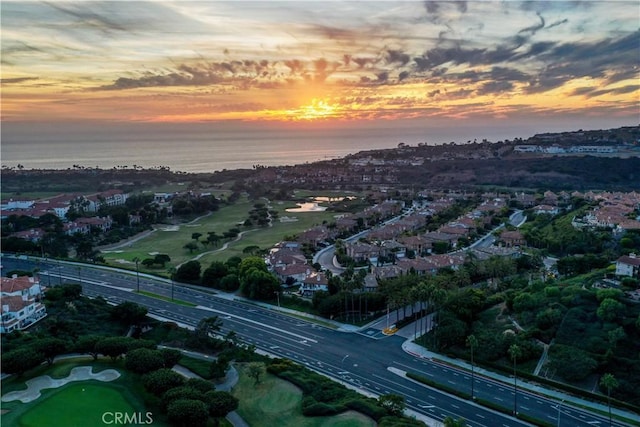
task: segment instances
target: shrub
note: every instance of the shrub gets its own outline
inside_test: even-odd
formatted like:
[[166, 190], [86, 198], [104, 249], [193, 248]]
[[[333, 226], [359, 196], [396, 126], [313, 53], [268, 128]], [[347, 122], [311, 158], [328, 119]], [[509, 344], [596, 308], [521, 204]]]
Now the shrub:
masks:
[[383, 417], [387, 415], [387, 411], [383, 408], [378, 405], [377, 401], [370, 399], [354, 399], [356, 400], [351, 400], [345, 403], [346, 407], [366, 415], [372, 418], [377, 421]]
[[163, 368], [147, 374], [143, 378], [143, 383], [146, 389], [157, 396], [161, 396], [169, 389], [183, 385], [185, 381], [181, 375], [169, 369]]
[[128, 369], [139, 374], [144, 374], [164, 367], [164, 361], [159, 351], [145, 348], [139, 348], [137, 349], [131, 350], [126, 353], [125, 366]]
[[177, 426], [192, 427], [205, 427], [209, 415], [207, 405], [203, 402], [198, 400], [184, 399], [179, 399], [170, 404], [167, 409], [167, 414], [173, 425]]
[[339, 412], [335, 406], [320, 402], [310, 396], [306, 396], [302, 402], [302, 411], [303, 415], [308, 416], [328, 416], [337, 414]]

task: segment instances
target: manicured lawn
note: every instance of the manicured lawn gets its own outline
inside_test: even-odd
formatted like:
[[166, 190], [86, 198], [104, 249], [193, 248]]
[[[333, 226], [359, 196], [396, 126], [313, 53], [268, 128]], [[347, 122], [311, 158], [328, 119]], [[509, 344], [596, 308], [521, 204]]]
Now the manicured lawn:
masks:
[[189, 356], [183, 355], [178, 362], [178, 364], [188, 369], [201, 377], [205, 379], [211, 379], [211, 375], [210, 368], [211, 370], [212, 361], [199, 359]]
[[288, 426], [305, 427], [333, 427], [337, 426], [352, 427], [362, 427], [375, 426], [375, 421], [355, 411], [349, 411], [332, 417], [306, 417], [302, 415], [301, 410], [302, 393], [297, 387], [270, 374], [265, 375], [262, 379], [260, 384], [254, 386], [254, 380], [246, 375], [241, 367], [239, 368], [240, 376], [239, 381], [232, 393], [241, 400], [237, 412], [252, 427]]
[[[147, 393], [142, 385], [139, 376], [131, 373], [122, 368], [123, 360], [112, 362], [106, 358], [93, 362], [90, 357], [80, 357], [56, 362], [50, 367], [43, 365], [29, 371], [20, 377], [13, 376], [2, 381], [2, 395], [12, 391], [26, 389], [25, 381], [38, 376], [48, 375], [54, 378], [65, 378], [75, 366], [91, 366], [94, 373], [107, 369], [117, 369], [122, 376], [111, 382], [102, 382], [95, 380], [72, 382], [59, 388], [43, 389], [39, 398], [33, 402], [25, 403], [19, 401], [1, 402], [2, 413], [0, 420], [1, 426], [83, 426], [104, 425], [100, 419], [103, 411], [115, 411], [122, 407], [123, 401], [129, 413], [153, 411], [154, 426], [163, 427], [167, 425], [165, 416], [159, 412], [158, 408], [149, 408], [145, 406], [144, 400]], [[84, 417], [75, 424], [71, 423], [74, 412]]]
[[103, 424], [102, 417], [105, 412], [118, 412], [130, 414], [137, 412], [134, 408], [117, 389], [112, 386], [94, 381], [87, 381], [82, 383], [70, 384], [61, 388], [58, 392], [43, 400], [39, 399], [35, 405], [19, 419], [19, 425], [25, 427], [43, 427], [52, 426], [79, 427]]
[[[168, 269], [193, 258], [204, 252], [215, 251], [203, 256], [199, 261], [205, 268], [214, 260], [224, 261], [233, 256], [247, 256], [241, 252], [245, 247], [255, 245], [263, 249], [268, 249], [288, 235], [293, 235], [326, 221], [333, 221], [335, 213], [325, 212], [288, 213], [284, 209], [295, 206], [295, 202], [285, 202], [271, 201], [271, 208], [279, 213], [279, 217], [295, 217], [298, 221], [282, 222], [276, 218], [272, 227], [256, 228], [247, 228], [238, 224], [244, 222], [255, 203], [242, 198], [234, 204], [223, 207], [218, 211], [195, 222], [173, 226], [157, 226], [158, 230], [147, 237], [117, 250], [102, 254], [110, 265], [135, 270], [134, 258], [144, 259], [152, 257], [151, 253], [167, 253], [171, 258], [171, 262], [164, 268], [145, 268], [139, 264], [139, 271], [168, 276]], [[202, 241], [211, 230], [221, 236], [231, 228], [238, 228], [242, 231], [247, 231], [238, 242], [230, 242], [226, 250], [219, 250], [225, 242], [220, 240], [218, 247], [200, 245], [198, 250], [192, 253], [183, 248], [185, 244], [192, 241], [192, 233], [202, 233]]]

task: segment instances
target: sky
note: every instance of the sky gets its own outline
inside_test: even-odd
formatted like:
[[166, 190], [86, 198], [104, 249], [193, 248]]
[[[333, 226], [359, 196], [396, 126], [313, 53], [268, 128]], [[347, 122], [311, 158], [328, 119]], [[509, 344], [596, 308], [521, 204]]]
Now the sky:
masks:
[[15, 2], [1, 1], [1, 68], [2, 122], [34, 125], [53, 122], [86, 125], [96, 123], [185, 123], [208, 122], [260, 123], [283, 127], [310, 124], [329, 127], [359, 123], [393, 126], [465, 123], [488, 127], [519, 123], [541, 127], [566, 123], [566, 127], [637, 125], [640, 119], [640, 1], [447, 1], [227, 1], [85, 1]]

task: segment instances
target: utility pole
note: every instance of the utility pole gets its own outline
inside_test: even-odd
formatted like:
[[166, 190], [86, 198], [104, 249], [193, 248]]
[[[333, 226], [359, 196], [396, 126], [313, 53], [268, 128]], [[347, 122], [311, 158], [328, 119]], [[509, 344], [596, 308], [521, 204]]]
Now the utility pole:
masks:
[[279, 308], [281, 307], [280, 302], [279, 295], [279, 291], [274, 291], [275, 295], [276, 293], [277, 299], [277, 303]]
[[140, 261], [138, 257], [135, 257], [133, 261], [135, 262], [136, 268], [137, 286], [137, 293], [141, 292], [140, 291], [139, 271], [138, 264], [139, 266], [139, 261]]

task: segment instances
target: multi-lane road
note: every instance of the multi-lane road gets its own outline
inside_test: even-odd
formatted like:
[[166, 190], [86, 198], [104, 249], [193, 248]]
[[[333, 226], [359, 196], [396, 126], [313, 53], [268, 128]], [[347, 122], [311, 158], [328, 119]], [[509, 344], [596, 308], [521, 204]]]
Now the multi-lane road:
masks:
[[[377, 395], [392, 393], [404, 396], [409, 409], [432, 419], [441, 420], [447, 416], [461, 417], [467, 420], [469, 426], [488, 427], [507, 427], [528, 425], [522, 421], [414, 382], [404, 376], [403, 372], [411, 372], [456, 389], [471, 392], [471, 373], [432, 360], [415, 357], [403, 351], [401, 347], [404, 338], [393, 336], [386, 337], [366, 331], [349, 333], [339, 331], [259, 306], [215, 295], [210, 292], [176, 284], [173, 288], [174, 298], [198, 305], [193, 307], [172, 303], [133, 292], [137, 286], [136, 276], [123, 272], [55, 262], [40, 262], [41, 280], [45, 285], [81, 281], [84, 293], [89, 296], [101, 296], [114, 303], [132, 301], [147, 307], [150, 314], [189, 326], [195, 326], [201, 319], [215, 315], [223, 320], [223, 332], [234, 330], [241, 340], [275, 356], [287, 358], [345, 383], [366, 393]], [[553, 400], [518, 388], [516, 401], [518, 412], [557, 425], [582, 427], [605, 426], [609, 424], [608, 417]], [[479, 398], [510, 408], [514, 405], [513, 383], [507, 384], [475, 375], [474, 394]], [[172, 295], [171, 283], [141, 275], [139, 289], [166, 296]], [[3, 270], [34, 268], [35, 262], [31, 260], [18, 260], [4, 256], [2, 260]], [[625, 426], [630, 424], [613, 421], [614, 426]]]

